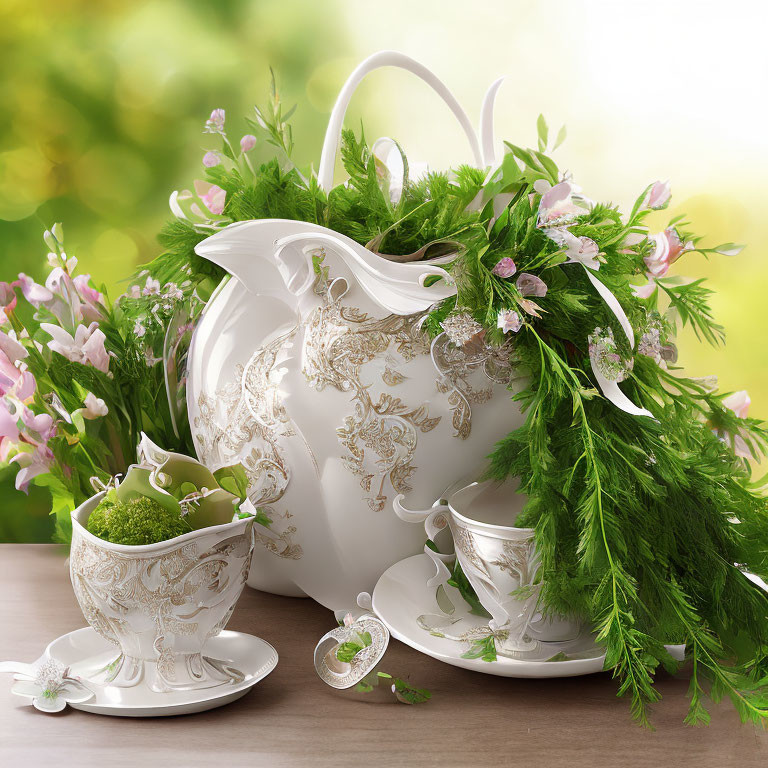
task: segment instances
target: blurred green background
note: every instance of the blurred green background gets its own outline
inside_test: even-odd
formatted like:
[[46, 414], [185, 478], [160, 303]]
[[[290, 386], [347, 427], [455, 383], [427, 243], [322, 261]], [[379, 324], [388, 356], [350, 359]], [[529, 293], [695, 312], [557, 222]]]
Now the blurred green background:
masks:
[[[155, 235], [166, 218], [168, 193], [187, 186], [201, 173], [202, 124], [213, 108], [225, 108], [230, 135], [247, 132], [241, 117], [266, 98], [271, 65], [286, 103], [299, 105], [293, 120], [298, 164], [317, 164], [327, 117], [338, 89], [357, 62], [377, 49], [394, 48], [420, 59], [448, 83], [474, 120], [486, 87], [499, 75], [509, 76], [498, 97], [497, 134], [524, 145], [535, 142], [535, 117], [542, 111], [553, 126], [568, 124], [569, 138], [555, 156], [592, 198], [628, 205], [651, 180], [671, 178], [674, 196], [671, 214], [684, 211], [709, 242], [742, 241], [750, 246], [740, 257], [707, 262], [699, 256], [687, 257], [675, 273], [711, 277], [716, 314], [728, 331], [728, 347], [714, 351], [683, 334], [680, 357], [693, 375], [719, 374], [723, 389], [749, 389], [756, 416], [768, 413], [764, 330], [768, 321], [765, 180], [768, 176], [767, 106], [762, 96], [768, 77], [768, 54], [760, 36], [768, 19], [766, 8], [744, 0], [722, 5], [704, 0], [634, 4], [595, 0], [535, 2], [405, 2], [273, 0], [4, 0], [0, 5], [0, 279], [10, 280], [20, 271], [44, 278], [43, 230], [55, 221], [64, 221], [68, 252], [79, 257], [82, 269], [117, 295], [136, 266], [157, 254]], [[355, 99], [347, 122], [356, 126], [363, 115], [369, 139], [386, 133], [400, 139], [412, 160], [426, 160], [434, 168], [469, 160], [463, 137], [440, 102], [404, 72], [374, 72]], [[0, 541], [42, 541], [52, 533], [44, 492], [32, 490], [29, 498], [12, 490], [12, 471], [0, 472]]]

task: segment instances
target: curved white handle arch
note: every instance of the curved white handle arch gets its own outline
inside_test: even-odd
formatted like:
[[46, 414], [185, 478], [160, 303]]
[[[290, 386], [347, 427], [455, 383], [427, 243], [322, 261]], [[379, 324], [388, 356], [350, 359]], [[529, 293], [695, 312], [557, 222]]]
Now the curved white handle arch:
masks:
[[481, 112], [479, 131], [483, 157], [485, 166], [494, 166], [496, 161], [495, 139], [493, 119], [495, 102], [496, 95], [505, 78], [501, 77], [491, 84], [484, 97]]
[[477, 167], [483, 167], [483, 157], [477, 136], [467, 115], [456, 99], [444, 83], [427, 68], [415, 60], [401, 53], [394, 51], [381, 51], [365, 59], [351, 74], [340, 91], [330, 117], [325, 136], [318, 173], [318, 184], [327, 193], [333, 185], [334, 168], [341, 137], [341, 132], [346, 111], [353, 95], [357, 87], [367, 74], [377, 69], [390, 66], [403, 69], [412, 73], [431, 86], [447, 105], [460, 124], [470, 144]]

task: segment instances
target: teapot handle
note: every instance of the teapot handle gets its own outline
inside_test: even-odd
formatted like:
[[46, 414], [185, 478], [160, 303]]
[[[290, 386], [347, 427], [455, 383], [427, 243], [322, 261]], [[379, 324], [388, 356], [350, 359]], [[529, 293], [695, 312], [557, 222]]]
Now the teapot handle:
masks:
[[346, 110], [357, 87], [367, 74], [377, 69], [389, 66], [400, 68], [410, 72], [426, 82], [445, 102], [460, 124], [470, 144], [477, 167], [484, 167], [483, 157], [477, 136], [467, 115], [456, 99], [444, 83], [427, 68], [415, 60], [401, 53], [393, 51], [380, 51], [361, 62], [348, 78], [338, 96], [330, 117], [325, 136], [318, 173], [318, 181], [320, 188], [327, 192], [332, 188], [335, 162], [340, 142], [343, 123]]

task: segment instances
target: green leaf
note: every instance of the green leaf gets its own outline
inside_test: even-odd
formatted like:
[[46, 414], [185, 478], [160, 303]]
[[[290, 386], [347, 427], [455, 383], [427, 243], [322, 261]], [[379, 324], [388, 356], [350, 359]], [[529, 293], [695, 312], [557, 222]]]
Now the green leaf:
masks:
[[247, 494], [249, 482], [244, 467], [239, 463], [234, 465], [221, 468], [214, 472], [213, 475], [220, 487], [237, 497], [242, 501], [247, 497]]
[[74, 497], [70, 489], [58, 478], [54, 474], [46, 473], [34, 478], [33, 483], [38, 486], [47, 488], [51, 495], [52, 504], [50, 514], [55, 517], [55, 532], [54, 537], [57, 542], [67, 543], [71, 540], [72, 528], [71, 514], [76, 507]]
[[548, 127], [543, 114], [539, 114], [537, 121], [537, 129], [539, 150], [543, 152], [546, 150], [548, 142]]
[[567, 136], [567, 130], [564, 124], [560, 129], [557, 135], [555, 143], [553, 147], [553, 151], [557, 149], [565, 140]]
[[400, 702], [410, 704], [418, 704], [425, 703], [431, 699], [431, 692], [425, 689], [419, 689], [411, 686], [399, 677], [394, 680], [395, 694]]
[[351, 662], [358, 653], [363, 650], [363, 646], [357, 643], [351, 642], [344, 642], [339, 645], [336, 651], [336, 656], [339, 661], [348, 663]]
[[470, 659], [474, 659], [479, 658], [487, 662], [494, 662], [498, 659], [494, 637], [492, 635], [485, 638], [474, 640], [469, 650], [462, 654], [461, 658]]

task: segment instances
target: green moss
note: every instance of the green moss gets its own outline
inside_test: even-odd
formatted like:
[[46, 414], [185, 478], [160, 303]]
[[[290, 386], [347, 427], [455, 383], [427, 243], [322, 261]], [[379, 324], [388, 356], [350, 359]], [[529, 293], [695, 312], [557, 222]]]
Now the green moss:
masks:
[[104, 499], [91, 513], [87, 522], [87, 530], [99, 538], [118, 544], [135, 545], [146, 545], [173, 538], [191, 530], [189, 524], [179, 516], [148, 497], [140, 497], [124, 503]]

